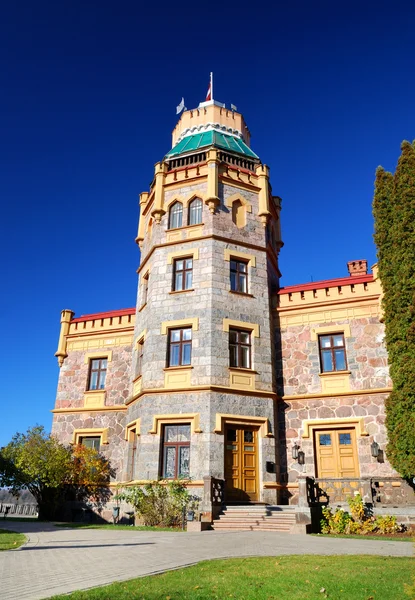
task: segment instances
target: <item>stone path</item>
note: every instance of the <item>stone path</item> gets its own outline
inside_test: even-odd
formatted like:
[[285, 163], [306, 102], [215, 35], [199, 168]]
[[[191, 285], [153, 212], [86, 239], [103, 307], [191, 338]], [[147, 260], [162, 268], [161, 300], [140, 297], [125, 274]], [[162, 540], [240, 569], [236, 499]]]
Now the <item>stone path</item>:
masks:
[[294, 554], [318, 554], [322, 555], [349, 554], [367, 554], [389, 556], [414, 556], [413, 543], [403, 542], [322, 538], [311, 536], [269, 532], [220, 532], [184, 533], [96, 530], [58, 528], [51, 524], [15, 522], [0, 523], [0, 527], [22, 532], [29, 536], [29, 542], [19, 550], [0, 552], [0, 600], [40, 600], [54, 595], [97, 586], [185, 566], [207, 559], [216, 558]]

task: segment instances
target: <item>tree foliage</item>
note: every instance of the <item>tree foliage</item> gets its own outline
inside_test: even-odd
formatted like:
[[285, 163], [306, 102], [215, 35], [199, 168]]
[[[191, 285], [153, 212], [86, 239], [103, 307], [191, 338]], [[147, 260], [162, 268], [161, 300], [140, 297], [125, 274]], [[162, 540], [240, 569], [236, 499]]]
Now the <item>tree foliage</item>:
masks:
[[0, 450], [0, 485], [10, 487], [12, 492], [17, 495], [21, 489], [28, 489], [36, 499], [39, 509], [39, 518], [53, 518], [57, 507], [67, 498], [78, 500], [92, 499], [102, 496], [103, 490], [108, 485], [111, 473], [110, 463], [94, 450], [83, 446], [63, 446], [54, 436], [48, 435], [40, 425], [28, 429], [25, 434], [19, 433], [15, 434], [10, 443]]
[[187, 489], [185, 480], [172, 480], [163, 482], [157, 481], [152, 482], [143, 486], [133, 486], [125, 489], [116, 496], [116, 500], [124, 500], [133, 506], [136, 512], [143, 520], [145, 525], [152, 526], [168, 526], [177, 527], [182, 524], [183, 516], [183, 510], [186, 511], [190, 509], [196, 510], [199, 503], [199, 498], [190, 494]]
[[401, 154], [394, 176], [380, 167], [376, 171], [375, 192], [373, 206], [375, 222], [375, 242], [377, 246], [379, 274], [383, 290], [382, 304], [384, 315], [386, 342], [391, 377], [393, 382], [393, 390], [386, 402], [386, 424], [389, 441], [387, 448], [387, 455], [392, 465], [403, 477], [412, 478], [415, 474], [415, 144], [404, 141], [401, 147]]

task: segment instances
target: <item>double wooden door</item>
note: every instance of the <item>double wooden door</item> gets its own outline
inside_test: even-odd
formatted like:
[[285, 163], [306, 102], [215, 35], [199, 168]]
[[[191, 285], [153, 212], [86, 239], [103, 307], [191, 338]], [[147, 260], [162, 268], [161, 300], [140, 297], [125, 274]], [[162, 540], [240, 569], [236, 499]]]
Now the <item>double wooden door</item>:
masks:
[[321, 478], [351, 478], [359, 476], [358, 460], [355, 429], [318, 430], [314, 432], [315, 440], [315, 451], [317, 472], [317, 476]]
[[227, 502], [250, 502], [259, 500], [258, 485], [258, 430], [253, 427], [231, 425], [226, 427], [225, 434], [225, 483], [226, 481], [225, 493]]

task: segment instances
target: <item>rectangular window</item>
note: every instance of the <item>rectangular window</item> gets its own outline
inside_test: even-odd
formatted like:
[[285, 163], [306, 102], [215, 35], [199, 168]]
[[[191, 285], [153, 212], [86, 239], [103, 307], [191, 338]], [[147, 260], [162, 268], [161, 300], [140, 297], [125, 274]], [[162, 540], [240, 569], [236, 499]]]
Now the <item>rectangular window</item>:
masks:
[[251, 368], [251, 332], [234, 329], [229, 329], [229, 343], [230, 363], [230, 367], [245, 368]]
[[138, 377], [142, 375], [143, 354], [144, 344], [144, 339], [141, 339], [137, 344], [137, 362], [136, 377]]
[[174, 260], [173, 273], [173, 291], [180, 291], [192, 289], [192, 282], [193, 260], [192, 256], [187, 258], [182, 258]]
[[142, 293], [142, 301], [141, 305], [144, 306], [146, 303], [147, 305], [148, 295], [149, 275], [149, 272], [148, 272], [143, 276]]
[[239, 261], [231, 259], [230, 262], [230, 277], [231, 291], [242, 293], [248, 293], [248, 266], [247, 262], [243, 261]]
[[176, 479], [182, 477], [189, 477], [190, 471], [190, 425], [165, 425], [163, 433], [162, 454], [162, 477], [166, 479]]
[[89, 377], [88, 390], [100, 390], [105, 389], [105, 385], [107, 368], [107, 358], [98, 358], [90, 360], [90, 368]]
[[347, 369], [346, 354], [345, 347], [344, 334], [334, 334], [332, 335], [327, 335], [319, 336], [319, 343], [321, 367], [322, 372], [342, 371]]
[[85, 447], [95, 449], [93, 450], [99, 451], [100, 449], [101, 440], [100, 436], [96, 437], [85, 436], [80, 438], [80, 443], [85, 446]]
[[130, 429], [128, 439], [128, 480], [134, 480], [136, 477], [136, 470], [137, 448], [137, 433], [135, 427], [134, 429]]
[[183, 366], [191, 364], [192, 334], [192, 328], [185, 328], [183, 329], [173, 329], [169, 330], [168, 366]]

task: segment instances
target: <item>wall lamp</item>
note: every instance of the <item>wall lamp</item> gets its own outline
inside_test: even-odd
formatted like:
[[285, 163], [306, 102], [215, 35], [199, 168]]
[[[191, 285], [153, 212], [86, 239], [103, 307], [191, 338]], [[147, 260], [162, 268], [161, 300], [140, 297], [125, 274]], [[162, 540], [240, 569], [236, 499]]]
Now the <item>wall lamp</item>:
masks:
[[295, 443], [292, 448], [292, 459], [297, 460], [298, 464], [303, 465], [305, 462], [305, 454], [296, 443]]
[[375, 441], [373, 441], [371, 445], [371, 456], [377, 459], [379, 458], [380, 450], [379, 444]]

